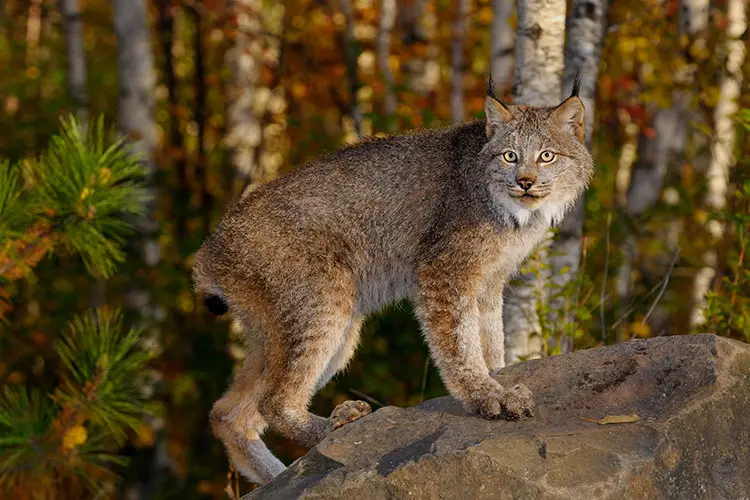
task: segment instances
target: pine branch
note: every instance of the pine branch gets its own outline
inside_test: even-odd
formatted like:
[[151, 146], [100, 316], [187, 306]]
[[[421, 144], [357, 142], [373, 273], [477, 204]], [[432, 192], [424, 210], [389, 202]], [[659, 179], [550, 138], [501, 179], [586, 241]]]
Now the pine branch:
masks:
[[146, 398], [141, 394], [138, 381], [153, 356], [138, 345], [140, 332], [134, 329], [124, 330], [120, 313], [96, 310], [75, 318], [56, 346], [65, 371], [60, 384], [50, 398], [33, 389], [6, 387], [0, 401], [0, 486], [8, 492], [32, 483], [43, 485], [53, 493], [64, 484], [75, 484], [78, 489], [100, 490], [105, 476], [114, 477], [111, 465], [124, 463], [125, 459], [116, 453], [125, 442], [128, 431], [135, 430], [148, 410]]
[[7, 243], [0, 248], [0, 277], [10, 280], [21, 278], [58, 243], [80, 255], [91, 275], [108, 278], [125, 256], [122, 249], [126, 237], [134, 232], [134, 218], [142, 216], [146, 199], [140, 158], [125, 143], [123, 138], [116, 138], [105, 132], [102, 117], [87, 127], [88, 136], [72, 116], [62, 120], [62, 132], [51, 140], [49, 148], [36, 160], [25, 161], [23, 168], [0, 162], [0, 237]]

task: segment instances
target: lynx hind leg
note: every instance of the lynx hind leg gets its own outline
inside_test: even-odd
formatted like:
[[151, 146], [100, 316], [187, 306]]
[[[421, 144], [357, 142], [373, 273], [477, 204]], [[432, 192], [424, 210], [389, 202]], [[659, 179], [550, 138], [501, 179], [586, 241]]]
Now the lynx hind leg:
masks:
[[[365, 318], [357, 316], [353, 318], [343, 343], [329, 364], [324, 374], [321, 378], [318, 384], [318, 389], [324, 387], [331, 379], [331, 378], [344, 369], [354, 354], [359, 341], [360, 331]], [[362, 401], [353, 401], [349, 400], [339, 405], [334, 409], [329, 418], [329, 426], [332, 431], [365, 416], [372, 411], [370, 405]]]
[[[334, 362], [344, 364], [354, 351], [354, 346], [346, 347], [347, 335], [351, 332], [353, 301], [343, 302], [340, 295], [325, 305], [311, 307], [304, 321], [292, 322], [286, 326], [284, 334], [274, 335], [276, 342], [269, 343], [268, 349], [266, 389], [260, 401], [260, 411], [270, 426], [285, 436], [309, 447], [314, 446], [333, 429], [332, 420], [312, 414], [307, 408], [312, 397], [323, 379], [331, 376], [337, 370], [328, 370]], [[325, 300], [318, 295], [316, 299], [325, 304]], [[360, 413], [365, 414], [364, 406], [360, 405]]]
[[263, 384], [263, 369], [262, 348], [249, 353], [228, 391], [215, 404], [210, 415], [210, 422], [214, 433], [223, 443], [233, 467], [251, 482], [267, 483], [286, 468], [268, 449], [260, 438], [267, 425], [258, 409], [257, 396]]
[[316, 392], [321, 389], [337, 374], [345, 369], [355, 352], [359, 342], [361, 328], [365, 319], [358, 315], [352, 318], [344, 340], [340, 345], [336, 353], [327, 366], [325, 371], [319, 380], [315, 390]]

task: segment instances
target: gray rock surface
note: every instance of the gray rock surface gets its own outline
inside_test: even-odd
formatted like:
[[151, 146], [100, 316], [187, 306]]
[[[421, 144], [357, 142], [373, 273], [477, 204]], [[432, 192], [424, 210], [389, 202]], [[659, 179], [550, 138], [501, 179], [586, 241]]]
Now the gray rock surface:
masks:
[[[521, 422], [489, 421], [465, 413], [457, 402], [445, 396], [411, 408], [387, 407], [336, 431], [272, 482], [250, 493], [244, 499], [618, 499], [750, 499], [750, 345], [706, 334], [641, 340], [522, 363], [501, 370], [495, 377], [506, 387], [522, 381], [535, 393], [538, 416]], [[605, 425], [582, 420], [636, 413], [641, 419], [635, 423]]]

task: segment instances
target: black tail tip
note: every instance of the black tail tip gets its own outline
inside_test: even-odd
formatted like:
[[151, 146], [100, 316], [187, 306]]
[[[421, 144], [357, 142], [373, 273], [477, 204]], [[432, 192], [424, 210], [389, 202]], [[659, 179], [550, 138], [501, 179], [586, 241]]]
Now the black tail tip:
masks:
[[204, 299], [204, 303], [206, 307], [210, 312], [216, 316], [220, 316], [224, 314], [228, 311], [228, 305], [225, 300], [221, 297], [217, 295], [207, 295]]

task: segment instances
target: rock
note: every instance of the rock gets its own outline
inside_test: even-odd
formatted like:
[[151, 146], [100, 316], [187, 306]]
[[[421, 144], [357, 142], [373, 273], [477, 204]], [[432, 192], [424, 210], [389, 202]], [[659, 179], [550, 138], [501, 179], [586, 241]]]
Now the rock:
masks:
[[[750, 345], [710, 335], [691, 335], [630, 341], [622, 344], [526, 362], [503, 369], [495, 376], [506, 388], [522, 381], [534, 392], [538, 410], [537, 416], [520, 422], [490, 421], [466, 414], [457, 402], [445, 396], [411, 408], [386, 407], [336, 431], [271, 482], [247, 495], [246, 499], [522, 499], [750, 499]], [[637, 422], [607, 425], [582, 420], [634, 414], [641, 418]]]

